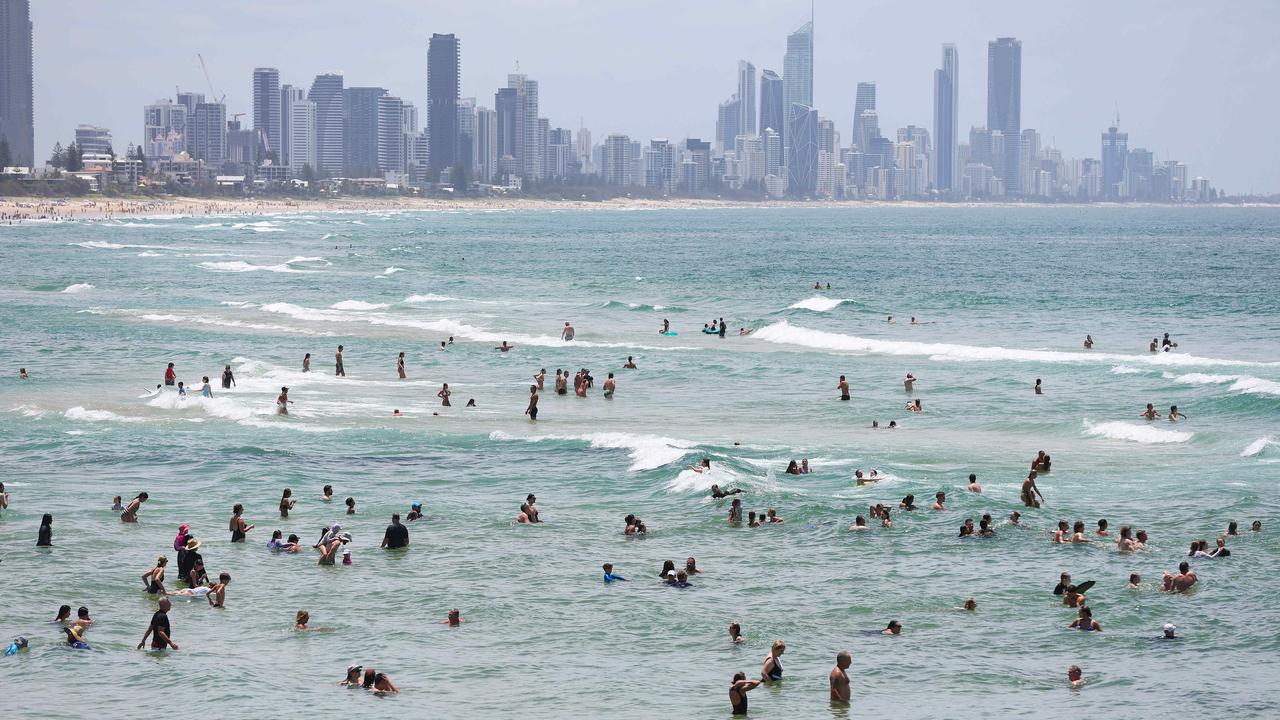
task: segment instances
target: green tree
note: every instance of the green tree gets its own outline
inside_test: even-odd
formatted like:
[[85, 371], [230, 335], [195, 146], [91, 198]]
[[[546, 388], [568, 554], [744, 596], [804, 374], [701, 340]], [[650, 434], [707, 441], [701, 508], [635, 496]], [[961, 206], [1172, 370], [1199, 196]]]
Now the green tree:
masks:
[[83, 166], [82, 153], [77, 144], [73, 141], [66, 149], [66, 169], [71, 172], [82, 170]]
[[145, 152], [141, 146], [137, 146], [135, 149], [135, 153], [133, 159], [140, 161], [139, 177], [147, 174], [147, 166]]
[[65, 151], [60, 142], [56, 142], [53, 149], [50, 163], [54, 168], [63, 169], [66, 164], [66, 156]]
[[466, 194], [469, 186], [469, 180], [466, 167], [463, 163], [459, 162], [451, 170], [450, 174], [454, 191], [459, 194]]
[[10, 147], [6, 137], [0, 136], [0, 168], [8, 167], [12, 164], [12, 160]]

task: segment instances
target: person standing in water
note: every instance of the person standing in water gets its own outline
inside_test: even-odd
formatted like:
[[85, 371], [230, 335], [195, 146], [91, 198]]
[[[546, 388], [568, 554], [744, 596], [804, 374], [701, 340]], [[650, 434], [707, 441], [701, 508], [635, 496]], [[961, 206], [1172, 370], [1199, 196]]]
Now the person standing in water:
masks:
[[142, 503], [146, 501], [149, 497], [148, 493], [142, 491], [126, 506], [120, 517], [122, 522], [131, 523], [136, 523], [138, 512]]
[[310, 372], [310, 368], [311, 354], [307, 352], [304, 356], [302, 364], [302, 373]]
[[769, 653], [764, 660], [761, 670], [762, 681], [767, 682], [781, 681], [783, 674], [783, 670], [780, 660], [780, 656], [784, 653], [786, 648], [785, 643], [781, 640], [775, 640]]
[[1044, 499], [1035, 482], [1037, 475], [1037, 471], [1032, 470], [1023, 482], [1020, 495], [1021, 499], [1025, 506], [1030, 507], [1037, 508], [1041, 507], [1041, 503]]
[[208, 376], [202, 376], [202, 387], [200, 393], [202, 397], [212, 399], [212, 395], [211, 388]]
[[397, 370], [399, 379], [406, 379], [405, 366], [405, 352], [399, 352], [397, 360]]
[[137, 649], [141, 649], [150, 638], [150, 650], [160, 650], [168, 648], [178, 650], [179, 646], [173, 642], [170, 635], [171, 629], [169, 619], [167, 614], [172, 605], [170, 600], [166, 597], [159, 599], [158, 610], [154, 613], [149, 626], [142, 639], [137, 645]]
[[174, 363], [170, 362], [168, 364], [164, 374], [164, 384], [167, 386], [174, 386], [176, 382], [176, 373]]
[[1091, 349], [1093, 345], [1093, 340], [1091, 336], [1087, 334], [1083, 344], [1084, 349]]
[[546, 369], [543, 368], [533, 376], [536, 388], [539, 391], [543, 390], [546, 373]]
[[733, 676], [729, 690], [729, 697], [732, 709], [732, 716], [745, 716], [748, 712], [748, 705], [747, 692], [759, 686], [763, 682], [759, 680], [747, 680], [745, 673], [739, 672]]
[[293, 402], [288, 397], [288, 387], [281, 387], [281, 391], [277, 399], [277, 413], [281, 415], [287, 415], [289, 414], [287, 406]]
[[531, 420], [536, 421], [538, 412], [539, 389], [537, 385], [531, 385], [529, 400], [524, 414], [529, 416]]
[[236, 384], [234, 376], [230, 366], [228, 363], [224, 368], [222, 375], [221, 381], [223, 389], [229, 389]]
[[718, 329], [718, 334], [719, 338], [724, 339], [726, 335], [727, 326], [722, 316], [719, 320]]
[[908, 372], [903, 382], [905, 391], [909, 394], [913, 392], [914, 384], [917, 380], [910, 372]]
[[563, 341], [573, 341], [576, 332], [570, 322], [566, 321], [561, 335]]
[[616, 383], [614, 378], [614, 374], [610, 371], [603, 386], [603, 394], [606, 399], [611, 399], [616, 388]]
[[343, 345], [338, 345], [335, 354], [335, 376], [345, 377], [345, 372], [343, 362]]
[[840, 392], [840, 400], [847, 401], [850, 399], [849, 387], [845, 376], [841, 374], [837, 387]]
[[660, 334], [664, 334], [670, 331], [670, 325], [668, 319], [664, 318], [662, 322], [662, 329], [660, 330]]
[[850, 703], [850, 682], [846, 671], [851, 666], [851, 655], [848, 650], [839, 652], [836, 658], [836, 664], [829, 674], [830, 700], [834, 703], [846, 704]]
[[563, 373], [559, 368], [557, 372], [554, 385], [556, 394], [561, 395], [567, 395], [567, 372]]
[[1034, 390], [1034, 394], [1039, 395], [1043, 395], [1042, 388], [1042, 381], [1038, 377], [1035, 381]]
[[441, 390], [436, 394], [442, 401], [442, 406], [447, 407], [451, 406], [449, 399], [451, 392], [449, 388], [448, 383], [444, 383]]
[[1178, 411], [1178, 405], [1171, 405], [1167, 417], [1170, 422], [1175, 422], [1179, 419], [1186, 419], [1186, 416]]
[[52, 514], [45, 513], [42, 518], [41, 524], [38, 531], [38, 539], [36, 545], [38, 547], [52, 547], [52, 524], [53, 518]]
[[622, 366], [624, 370], [625, 369], [638, 369], [634, 361], [633, 356], [628, 356], [626, 363]]
[[243, 512], [243, 505], [237, 502], [233, 507], [233, 515], [229, 522], [229, 529], [231, 533], [231, 543], [241, 543], [245, 542], [247, 532], [254, 529], [255, 525], [248, 525], [242, 516]]

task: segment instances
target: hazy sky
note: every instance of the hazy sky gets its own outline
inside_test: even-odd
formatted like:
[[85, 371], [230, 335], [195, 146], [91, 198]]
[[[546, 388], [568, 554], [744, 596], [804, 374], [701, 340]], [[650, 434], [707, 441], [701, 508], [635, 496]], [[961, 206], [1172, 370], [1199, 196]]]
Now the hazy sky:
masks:
[[[492, 108], [494, 92], [516, 66], [540, 83], [540, 113], [557, 126], [590, 128], [597, 142], [612, 131], [638, 138], [713, 137], [717, 105], [735, 90], [738, 59], [781, 73], [786, 34], [809, 18], [807, 0], [220, 0], [208, 3], [159, 3], [148, 0], [32, 0], [35, 33], [37, 154], [44, 157], [56, 141], [68, 142], [80, 122], [110, 127], [118, 152], [141, 137], [142, 105], [174, 94], [174, 86], [210, 94], [195, 55], [201, 52], [230, 113], [243, 112], [252, 124], [251, 70], [258, 65], [280, 68], [282, 82], [308, 86], [318, 72], [344, 71], [347, 85], [379, 85], [416, 104], [425, 123], [426, 45], [431, 32], [456, 33], [462, 40], [463, 93]], [[932, 127], [932, 77], [944, 42], [956, 43], [960, 54], [960, 126], [986, 124], [986, 42], [1000, 35], [1023, 40], [1022, 123], [1073, 157], [1098, 157], [1101, 134], [1119, 109], [1122, 129], [1130, 132], [1130, 146], [1151, 148], [1159, 159], [1183, 159], [1191, 176], [1202, 175], [1228, 191], [1280, 191], [1280, 3], [1264, 0], [1154, 2], [1150, 0], [1080, 0], [1052, 4], [1013, 0], [817, 0], [816, 14], [815, 104], [849, 142], [856, 82], [876, 81], [881, 129], [888, 135], [906, 123]]]

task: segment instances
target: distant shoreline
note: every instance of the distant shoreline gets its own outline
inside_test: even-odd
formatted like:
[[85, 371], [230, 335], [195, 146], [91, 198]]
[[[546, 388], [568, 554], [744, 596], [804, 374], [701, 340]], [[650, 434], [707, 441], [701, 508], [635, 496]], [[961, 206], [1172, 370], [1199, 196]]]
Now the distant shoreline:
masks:
[[843, 200], [837, 201], [744, 201], [691, 198], [654, 199], [624, 198], [596, 201], [498, 197], [480, 197], [455, 199], [407, 197], [347, 197], [332, 199], [289, 199], [283, 198], [239, 199], [170, 197], [160, 198], [78, 198], [63, 200], [36, 197], [24, 198], [10, 197], [0, 201], [0, 222], [98, 220], [106, 219], [221, 216], [254, 216], [316, 212], [453, 211], [464, 210], [635, 210], [680, 209], [769, 209], [972, 208], [1017, 209], [1156, 208], [1174, 210], [1209, 208], [1279, 208], [1278, 204], [1258, 203], [1208, 203], [1198, 204], [1130, 203], [1106, 203], [968, 202]]

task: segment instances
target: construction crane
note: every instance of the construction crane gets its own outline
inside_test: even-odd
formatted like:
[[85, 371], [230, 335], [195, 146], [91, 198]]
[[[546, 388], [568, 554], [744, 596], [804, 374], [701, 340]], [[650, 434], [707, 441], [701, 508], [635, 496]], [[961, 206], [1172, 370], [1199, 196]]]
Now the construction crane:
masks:
[[211, 97], [217, 97], [217, 103], [222, 104], [225, 99], [225, 93], [220, 95], [214, 87], [205, 62], [201, 54], [197, 52], [197, 57], [201, 66], [204, 75], [211, 91]]

